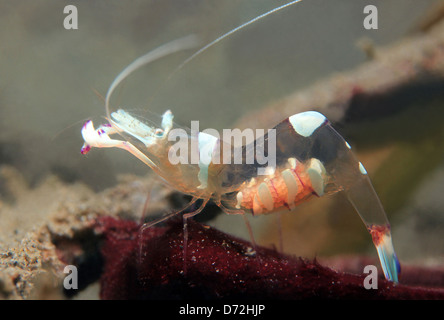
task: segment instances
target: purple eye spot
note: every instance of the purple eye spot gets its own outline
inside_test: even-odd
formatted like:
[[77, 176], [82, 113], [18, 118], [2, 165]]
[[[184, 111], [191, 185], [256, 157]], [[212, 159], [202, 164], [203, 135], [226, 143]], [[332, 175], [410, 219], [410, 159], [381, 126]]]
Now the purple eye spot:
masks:
[[88, 153], [91, 149], [92, 148], [88, 145], [87, 145], [81, 148], [81, 154], [83, 154], [83, 155]]
[[92, 121], [90, 120], [89, 120], [85, 122], [82, 128], [83, 129], [85, 129], [87, 125]]

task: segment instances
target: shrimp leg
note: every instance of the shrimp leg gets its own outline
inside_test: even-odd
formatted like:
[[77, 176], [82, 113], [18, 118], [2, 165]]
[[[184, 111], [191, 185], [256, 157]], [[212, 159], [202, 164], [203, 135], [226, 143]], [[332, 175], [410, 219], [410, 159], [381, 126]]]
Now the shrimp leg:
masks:
[[184, 235], [183, 248], [183, 266], [184, 274], [186, 274], [187, 270], [187, 268], [186, 259], [187, 255], [188, 237], [187, 220], [192, 217], [200, 213], [205, 207], [209, 200], [210, 199], [204, 199], [202, 203], [199, 207], [199, 208], [194, 211], [189, 213], [185, 213], [183, 216], [183, 231]]
[[183, 212], [192, 206], [199, 198], [194, 197], [185, 207], [179, 210], [171, 212], [171, 213], [149, 222], [143, 223], [139, 230], [138, 236], [139, 242], [139, 255], [140, 259], [142, 257], [143, 249], [143, 241], [142, 241], [145, 230], [151, 227], [167, 220]]
[[230, 209], [226, 207], [223, 205], [221, 199], [216, 199], [218, 200], [215, 200], [216, 205], [224, 212], [229, 215], [233, 214], [242, 215], [252, 244], [254, 252], [256, 252], [257, 246], [252, 229], [251, 225], [246, 215], [245, 211], [238, 209]]

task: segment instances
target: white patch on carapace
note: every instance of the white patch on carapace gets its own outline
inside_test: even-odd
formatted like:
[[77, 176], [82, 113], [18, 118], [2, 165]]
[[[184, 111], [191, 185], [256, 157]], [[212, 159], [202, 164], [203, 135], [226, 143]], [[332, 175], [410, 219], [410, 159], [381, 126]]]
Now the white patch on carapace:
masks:
[[167, 110], [162, 117], [162, 121], [161, 128], [157, 128], [149, 126], [132, 116], [127, 112], [121, 109], [120, 109], [115, 112], [111, 113], [111, 123], [120, 131], [122, 131], [134, 137], [143, 143], [148, 147], [156, 143], [157, 139], [162, 139], [166, 137], [168, 133], [172, 128], [173, 124], [173, 115], [171, 111]]
[[120, 109], [111, 114], [112, 119], [111, 122], [122, 131], [134, 137], [140, 141], [146, 145], [144, 146], [149, 146], [154, 143], [153, 137], [155, 133], [154, 128], [150, 127], [129, 114], [125, 110]]
[[367, 175], [367, 171], [366, 170], [362, 164], [363, 163], [359, 162], [359, 168], [360, 172], [364, 175]]
[[259, 185], [257, 193], [260, 201], [265, 207], [268, 211], [272, 211], [274, 207], [274, 204], [272, 195], [266, 183], [264, 182], [263, 182]]
[[281, 174], [287, 189], [287, 203], [292, 210], [295, 207], [294, 202], [296, 196], [298, 192], [298, 184], [294, 173], [289, 169], [285, 169]]
[[237, 202], [236, 206], [234, 206], [238, 209], [242, 208], [241, 207], [241, 205], [243, 198], [243, 194], [242, 192], [238, 192], [236, 196]]
[[350, 144], [346, 141], [345, 140], [345, 144], [348, 149], [352, 149], [351, 148]]
[[201, 184], [198, 188], [203, 189], [207, 187], [208, 179], [208, 169], [210, 164], [212, 160], [213, 154], [214, 149], [218, 141], [218, 138], [200, 131], [198, 135], [199, 157], [199, 169], [198, 178]]
[[323, 124], [326, 120], [325, 116], [318, 112], [312, 111], [306, 111], [308, 112], [299, 113], [294, 115], [289, 118], [289, 120], [294, 129], [298, 134], [302, 136], [307, 137], [311, 136], [313, 132]]
[[296, 168], [297, 162], [295, 158], [290, 158], [288, 159], [288, 163], [289, 163], [291, 168], [294, 169]]
[[324, 193], [324, 177], [326, 172], [325, 168], [321, 162], [318, 159], [312, 158], [309, 167], [307, 171], [308, 174], [311, 182], [312, 187], [314, 191], [318, 196], [322, 196]]
[[169, 110], [168, 110], [163, 114], [162, 118], [162, 122], [161, 125], [166, 135], [172, 128], [173, 126], [173, 117], [174, 119], [172, 112]]

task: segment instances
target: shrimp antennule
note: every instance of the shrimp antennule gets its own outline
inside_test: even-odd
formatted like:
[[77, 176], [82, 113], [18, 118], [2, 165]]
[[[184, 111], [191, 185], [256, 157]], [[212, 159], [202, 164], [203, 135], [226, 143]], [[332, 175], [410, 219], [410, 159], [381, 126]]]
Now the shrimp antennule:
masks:
[[113, 81], [110, 86], [107, 92], [105, 99], [106, 112], [109, 119], [111, 113], [109, 108], [109, 104], [111, 96], [113, 92], [120, 83], [125, 79], [132, 73], [143, 66], [168, 55], [180, 51], [188, 49], [195, 47], [198, 43], [198, 38], [194, 35], [190, 35], [185, 37], [174, 40], [162, 45], [140, 57], [135, 60], [119, 73]]

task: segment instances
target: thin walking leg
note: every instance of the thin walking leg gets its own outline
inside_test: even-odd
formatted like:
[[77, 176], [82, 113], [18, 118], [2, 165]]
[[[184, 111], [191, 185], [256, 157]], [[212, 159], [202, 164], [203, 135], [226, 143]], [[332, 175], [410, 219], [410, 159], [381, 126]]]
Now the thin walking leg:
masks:
[[257, 251], [257, 246], [254, 237], [251, 225], [246, 215], [243, 212], [242, 216], [246, 225], [250, 238], [253, 247], [254, 253], [255, 255]]
[[139, 241], [139, 257], [141, 260], [143, 249], [143, 234], [145, 230], [157, 224], [167, 220], [177, 215], [191, 207], [198, 199], [199, 198], [193, 198], [185, 207], [177, 211], [175, 211], [164, 216], [149, 222], [145, 223], [140, 227], [138, 235]]
[[258, 264], [258, 273], [260, 272], [262, 264], [262, 261], [260, 256], [257, 251], [257, 246], [254, 237], [251, 225], [246, 215], [244, 214], [242, 214], [245, 223], [250, 237], [253, 248], [254, 251], [251, 254], [251, 256], [255, 256], [256, 260]]
[[249, 234], [250, 240], [252, 244], [254, 252], [255, 254], [257, 251], [257, 246], [254, 237], [252, 229], [247, 217], [246, 216], [244, 211], [239, 209], [229, 209], [224, 206], [221, 202], [220, 200], [215, 201], [215, 202], [218, 207], [227, 214], [238, 214], [242, 215], [247, 228], [247, 230]]
[[148, 191], [147, 194], [143, 209], [140, 222], [142, 224], [144, 224], [144, 221], [148, 211], [148, 205], [151, 197], [152, 187], [150, 186]]
[[282, 215], [279, 211], [275, 216], [276, 216], [276, 220], [278, 228], [279, 246], [279, 252], [282, 253], [283, 253], [283, 240], [282, 223]]
[[187, 269], [186, 259], [187, 255], [188, 235], [187, 224], [187, 220], [192, 217], [198, 214], [203, 210], [207, 203], [208, 203], [209, 199], [204, 199], [203, 202], [198, 209], [194, 211], [189, 213], [185, 213], [183, 216], [183, 231], [184, 235], [183, 248], [183, 265], [184, 275], [186, 275]]

